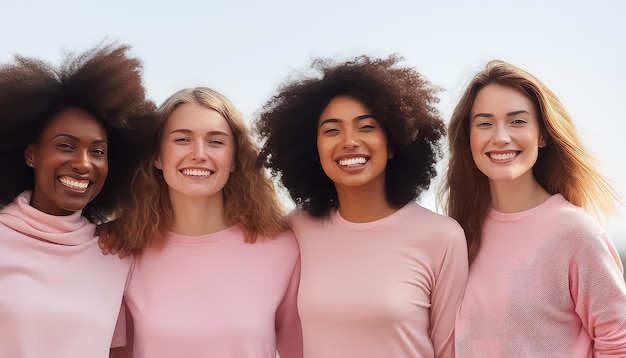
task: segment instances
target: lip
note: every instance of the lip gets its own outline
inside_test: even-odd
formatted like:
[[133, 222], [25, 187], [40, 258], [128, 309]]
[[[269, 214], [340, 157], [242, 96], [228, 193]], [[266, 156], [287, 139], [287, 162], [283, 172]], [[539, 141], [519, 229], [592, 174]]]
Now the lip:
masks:
[[353, 153], [355, 154], [343, 155], [338, 157], [334, 159], [335, 163], [343, 170], [358, 170], [366, 166], [369, 161], [371, 157], [369, 155], [363, 154]]
[[490, 151], [485, 153], [489, 160], [495, 163], [508, 163], [514, 160], [520, 155], [521, 151], [517, 150], [508, 150], [504, 151]]
[[56, 177], [61, 186], [65, 189], [73, 193], [81, 194], [86, 192], [92, 185], [94, 181], [84, 176], [66, 175], [60, 175]]
[[208, 168], [200, 167], [184, 167], [186, 168], [181, 168], [179, 171], [184, 177], [194, 179], [205, 179], [211, 177], [215, 172], [215, 171]]

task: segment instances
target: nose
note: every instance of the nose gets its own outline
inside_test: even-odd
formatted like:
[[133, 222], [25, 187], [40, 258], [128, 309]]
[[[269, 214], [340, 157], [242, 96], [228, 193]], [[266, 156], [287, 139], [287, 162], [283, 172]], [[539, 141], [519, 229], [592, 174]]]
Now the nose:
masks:
[[359, 147], [360, 143], [358, 139], [352, 132], [348, 132], [345, 136], [343, 145], [343, 149], [349, 150], [353, 150]]
[[508, 129], [505, 125], [496, 125], [496, 126], [493, 139], [494, 144], [500, 145], [510, 143], [511, 140], [510, 135]]
[[93, 168], [93, 164], [90, 156], [88, 150], [76, 151], [76, 155], [70, 163], [71, 167], [80, 173], [85, 173]]
[[207, 160], [207, 152], [205, 146], [204, 148], [204, 143], [200, 142], [195, 142], [197, 143], [194, 143], [193, 151], [191, 154], [191, 158], [194, 162], [195, 161], [203, 162]]

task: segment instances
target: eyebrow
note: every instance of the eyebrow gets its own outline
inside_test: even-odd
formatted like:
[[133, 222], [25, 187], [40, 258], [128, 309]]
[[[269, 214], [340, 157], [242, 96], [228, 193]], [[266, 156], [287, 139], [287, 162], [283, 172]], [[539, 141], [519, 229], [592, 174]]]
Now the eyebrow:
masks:
[[[175, 129], [171, 131], [170, 131], [169, 135], [177, 133], [191, 134], [194, 131], [187, 129]], [[214, 131], [210, 131], [206, 133], [209, 135], [214, 135], [229, 136], [229, 134], [225, 132], [216, 130]]]
[[[53, 137], [53, 139], [61, 137], [66, 137], [74, 141], [79, 142], [80, 142], [80, 138], [76, 136], [70, 134], [64, 133], [59, 133]], [[107, 143], [107, 140], [103, 139], [99, 139], [92, 141], [92, 144]]]
[[[363, 114], [353, 118], [353, 121], [358, 121], [370, 118], [375, 119], [377, 119], [371, 114]], [[330, 118], [322, 121], [319, 126], [321, 127], [323, 125], [327, 123], [339, 123], [343, 122], [342, 120], [334, 118]]]
[[[520, 110], [516, 111], [510, 112], [505, 115], [508, 117], [515, 116], [521, 114], [529, 114], [531, 113], [526, 110]], [[478, 113], [474, 115], [473, 118], [474, 119], [478, 117], [485, 117], [489, 118], [494, 117], [494, 115], [489, 113]]]

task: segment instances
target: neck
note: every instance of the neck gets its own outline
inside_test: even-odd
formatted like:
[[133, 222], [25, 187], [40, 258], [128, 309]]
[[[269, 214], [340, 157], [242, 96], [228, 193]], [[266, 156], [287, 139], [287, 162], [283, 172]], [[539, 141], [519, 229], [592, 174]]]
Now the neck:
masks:
[[499, 182], [490, 181], [491, 206], [496, 210], [500, 212], [507, 213], [519, 212], [531, 209], [539, 205], [545, 201], [551, 196], [536, 180], [531, 174], [527, 177], [519, 178], [513, 181]]
[[339, 207], [338, 209], [341, 216], [346, 220], [351, 222], [360, 223], [375, 221], [391, 215], [399, 209], [390, 205], [384, 191], [384, 186], [380, 186], [375, 188], [366, 185], [358, 187], [336, 187], [338, 195]]
[[178, 234], [190, 236], [196, 236], [214, 233], [225, 229], [229, 226], [226, 222], [224, 211], [224, 206], [222, 193], [214, 195], [209, 198], [201, 198], [179, 197], [174, 195], [170, 195], [174, 216], [172, 224], [169, 230]]

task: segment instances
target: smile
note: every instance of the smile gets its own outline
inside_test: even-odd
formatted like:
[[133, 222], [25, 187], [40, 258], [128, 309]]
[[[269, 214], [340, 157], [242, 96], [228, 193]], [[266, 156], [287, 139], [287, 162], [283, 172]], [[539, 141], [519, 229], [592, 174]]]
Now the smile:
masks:
[[503, 161], [512, 159], [517, 156], [520, 152], [508, 152], [506, 153], [490, 153], [486, 154], [493, 160], [498, 161]]
[[181, 172], [182, 174], [187, 176], [202, 177], [206, 177], [211, 175], [213, 173], [209, 170], [193, 169], [182, 169]]
[[349, 158], [341, 159], [337, 160], [337, 163], [341, 166], [356, 166], [365, 164], [368, 160], [368, 158], [364, 157], [355, 157], [353, 158]]
[[88, 180], [77, 180], [70, 177], [64, 176], [60, 176], [59, 180], [63, 185], [72, 189], [78, 189], [82, 190], [86, 189], [89, 185], [90, 181]]

